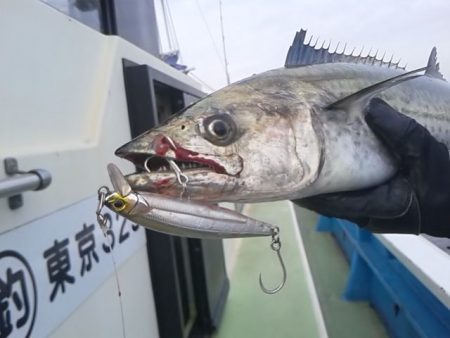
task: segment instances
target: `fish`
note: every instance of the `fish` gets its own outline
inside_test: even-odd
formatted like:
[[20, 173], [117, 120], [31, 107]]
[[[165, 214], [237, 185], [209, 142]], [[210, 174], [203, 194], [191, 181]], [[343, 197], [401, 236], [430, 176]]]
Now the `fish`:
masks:
[[215, 239], [242, 237], [273, 236], [277, 230], [275, 226], [243, 215], [232, 210], [213, 205], [175, 198], [148, 192], [135, 192], [128, 183], [119, 168], [111, 163], [107, 168], [114, 189], [113, 193], [109, 191], [104, 198], [104, 205], [112, 211], [140, 225], [152, 230], [167, 234], [192, 238]]
[[[393, 176], [398, 169], [397, 161], [368, 127], [364, 119], [364, 111], [372, 97], [379, 97], [400, 112], [413, 118], [426, 127], [436, 139], [450, 148], [450, 86], [439, 71], [436, 48], [432, 50], [426, 67], [408, 72], [397, 63], [372, 56], [366, 56], [332, 52], [322, 47], [318, 49], [304, 42], [305, 30], [301, 30], [296, 36], [286, 59], [285, 67], [264, 72], [239, 81], [213, 93], [189, 106], [165, 123], [146, 132], [117, 149], [115, 155], [135, 163], [138, 171], [125, 176], [133, 191], [153, 193], [176, 198], [185, 190], [191, 201], [252, 203], [279, 200], [292, 200], [322, 194], [363, 189], [381, 184]], [[186, 184], [180, 184], [179, 177], [168, 164], [173, 160], [186, 178]]]

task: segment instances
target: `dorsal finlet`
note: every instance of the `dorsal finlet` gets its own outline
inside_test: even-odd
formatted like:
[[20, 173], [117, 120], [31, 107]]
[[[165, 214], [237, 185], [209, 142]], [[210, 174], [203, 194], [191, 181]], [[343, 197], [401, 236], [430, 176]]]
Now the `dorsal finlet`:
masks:
[[445, 80], [439, 68], [439, 64], [437, 61], [437, 51], [436, 47], [433, 47], [428, 60], [427, 68], [425, 72], [425, 75], [435, 78]]

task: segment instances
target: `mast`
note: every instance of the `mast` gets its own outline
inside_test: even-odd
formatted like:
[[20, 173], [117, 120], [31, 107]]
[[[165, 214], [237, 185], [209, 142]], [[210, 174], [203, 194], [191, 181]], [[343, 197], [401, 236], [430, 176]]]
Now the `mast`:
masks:
[[224, 29], [223, 21], [222, 8], [222, 2], [223, 1], [219, 0], [220, 21], [221, 26], [222, 44], [223, 49], [224, 65], [227, 83], [228, 86], [230, 83], [230, 77], [228, 67], [228, 62], [227, 57], [225, 40]]

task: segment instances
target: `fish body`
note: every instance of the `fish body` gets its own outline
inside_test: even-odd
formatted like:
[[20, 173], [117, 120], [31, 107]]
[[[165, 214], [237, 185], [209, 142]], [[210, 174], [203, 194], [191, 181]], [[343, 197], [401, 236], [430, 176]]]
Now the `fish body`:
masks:
[[[174, 197], [186, 190], [192, 200], [210, 201], [253, 202], [300, 198], [320, 194], [361, 189], [377, 185], [392, 177], [397, 169], [397, 162], [371, 131], [364, 120], [364, 111], [371, 98], [378, 96], [399, 111], [415, 119], [430, 130], [436, 138], [450, 148], [450, 86], [440, 74], [434, 47], [425, 69], [425, 76], [418, 76], [417, 71], [407, 72], [396, 63], [368, 55], [366, 56], [332, 52], [325, 48], [305, 44], [306, 31], [302, 30], [296, 34], [287, 56], [285, 67], [253, 76], [228, 86], [198, 101], [164, 124], [145, 133], [118, 149], [116, 154], [133, 162], [141, 170], [134, 174], [128, 175], [127, 179], [133, 190], [153, 192]], [[166, 163], [175, 163], [183, 172], [187, 185], [180, 184], [178, 177]]]
[[[149, 191], [171, 196], [179, 196], [182, 187], [178, 183], [174, 174], [164, 167], [164, 158], [175, 159], [189, 179], [188, 190], [191, 199], [209, 201], [251, 202], [301, 198], [322, 193], [360, 189], [376, 185], [390, 178], [397, 169], [395, 161], [365, 123], [363, 111], [366, 102], [343, 109], [329, 109], [330, 104], [381, 81], [403, 74], [406, 71], [370, 65], [346, 63], [330, 63], [272, 70], [240, 81], [214, 93], [187, 108], [183, 113], [164, 124], [143, 134], [117, 150], [116, 154], [132, 161], [141, 169], [144, 160], [151, 157], [149, 170], [130, 175], [126, 178], [135, 191]], [[426, 76], [420, 76], [382, 91], [376, 94], [399, 111], [413, 118], [428, 128], [438, 140], [450, 147], [450, 85], [443, 80]]]

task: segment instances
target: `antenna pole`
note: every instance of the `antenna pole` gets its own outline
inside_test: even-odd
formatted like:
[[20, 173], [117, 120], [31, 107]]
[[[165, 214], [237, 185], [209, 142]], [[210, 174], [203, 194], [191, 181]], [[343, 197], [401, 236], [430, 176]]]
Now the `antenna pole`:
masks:
[[170, 52], [174, 51], [173, 50], [173, 47], [171, 39], [171, 35], [169, 31], [168, 20], [168, 16], [166, 7], [165, 0], [161, 0], [161, 4], [164, 20], [165, 29], [168, 43], [169, 51]]
[[225, 70], [225, 71], [227, 83], [228, 86], [230, 83], [230, 77], [228, 69], [228, 62], [227, 58], [225, 41], [224, 28], [223, 22], [222, 7], [222, 1], [220, 0], [219, 1], [220, 20], [221, 28], [222, 39], [223, 51], [224, 62]]

